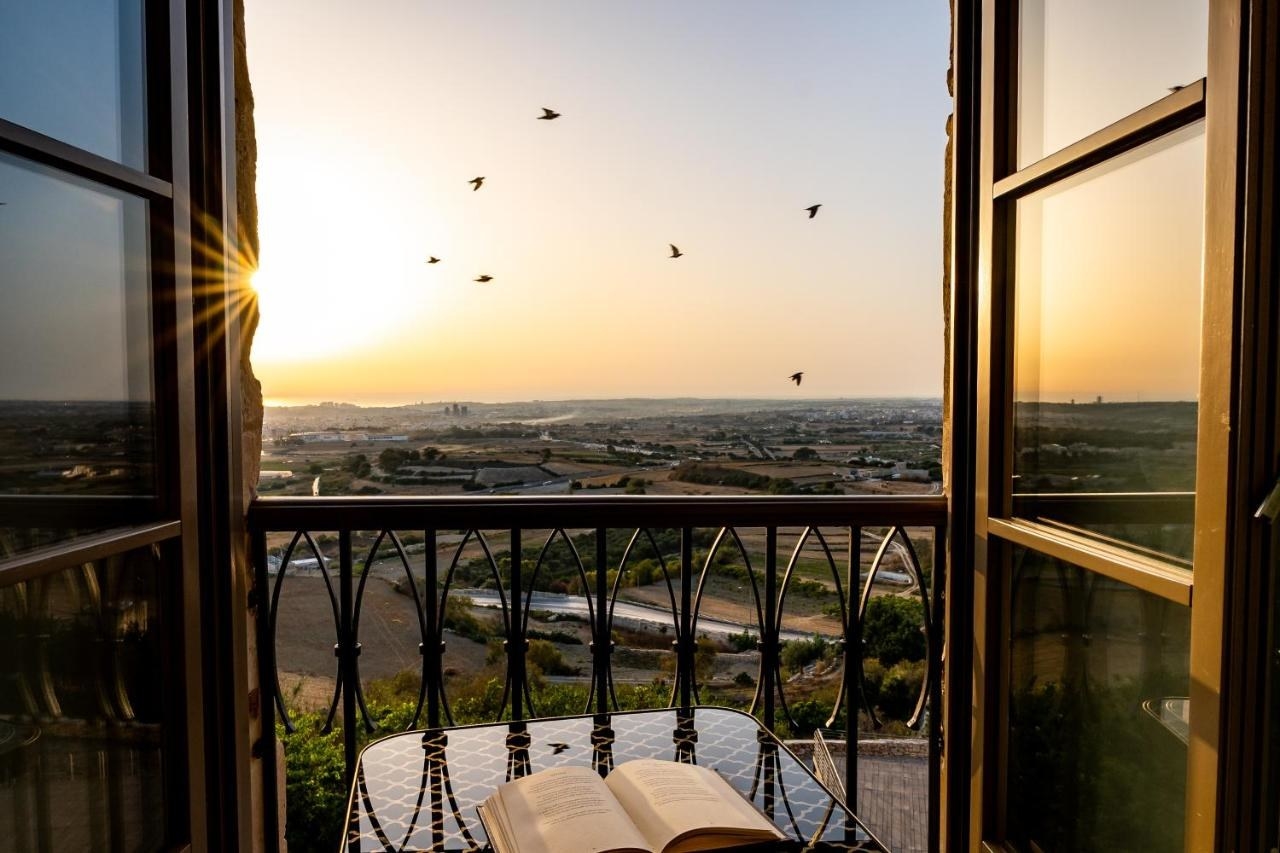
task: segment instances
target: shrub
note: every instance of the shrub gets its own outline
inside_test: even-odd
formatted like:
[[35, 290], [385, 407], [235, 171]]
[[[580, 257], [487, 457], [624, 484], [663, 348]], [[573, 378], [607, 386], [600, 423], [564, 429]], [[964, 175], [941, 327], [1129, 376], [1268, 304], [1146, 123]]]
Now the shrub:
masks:
[[795, 640], [784, 643], [781, 649], [780, 659], [786, 672], [791, 675], [800, 671], [809, 664], [821, 658], [834, 658], [835, 646], [824, 638], [816, 634], [808, 640]]
[[890, 668], [885, 675], [879, 693], [879, 706], [887, 718], [906, 721], [913, 711], [923, 683], [926, 669], [924, 662], [914, 662], [902, 661]]
[[919, 599], [887, 595], [873, 597], [868, 604], [862, 628], [865, 656], [876, 658], [888, 668], [901, 661], [923, 661], [926, 654], [925, 638], [921, 628], [924, 616]]
[[541, 673], [547, 675], [572, 675], [577, 673], [577, 669], [569, 665], [554, 644], [544, 639], [530, 639], [526, 659], [529, 665], [536, 666]]

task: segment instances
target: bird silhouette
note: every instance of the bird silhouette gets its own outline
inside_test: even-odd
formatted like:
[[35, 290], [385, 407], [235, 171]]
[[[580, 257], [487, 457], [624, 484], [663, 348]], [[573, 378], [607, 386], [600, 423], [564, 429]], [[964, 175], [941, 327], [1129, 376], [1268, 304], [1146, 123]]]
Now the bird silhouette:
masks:
[[804, 209], [806, 209], [809, 213], [809, 217], [808, 218], [812, 219], [817, 215], [818, 210], [823, 204], [816, 204]]
[[488, 282], [492, 280], [492, 276], [485, 274], [487, 275], [482, 275], [476, 278], [474, 281], [482, 283]]
[[553, 755], [557, 755], [569, 749], [570, 748], [569, 744], [561, 742], [549, 742], [548, 744], [553, 750]]
[[672, 251], [670, 258], [679, 258], [684, 254], [673, 244], [669, 244]]
[[1185, 85], [1175, 85], [1166, 89], [1171, 94], [1175, 93], [1185, 88]]
[[434, 256], [430, 256], [426, 263], [429, 264], [435, 264], [440, 262], [439, 258]]
[[553, 120], [559, 118], [561, 114], [549, 108], [542, 108], [544, 114], [538, 117], [538, 120]]
[[473, 185], [473, 191], [477, 190], [482, 186], [485, 179], [483, 175], [475, 178], [468, 182]]
[[798, 386], [800, 386], [804, 371], [799, 371], [787, 377], [792, 381]]

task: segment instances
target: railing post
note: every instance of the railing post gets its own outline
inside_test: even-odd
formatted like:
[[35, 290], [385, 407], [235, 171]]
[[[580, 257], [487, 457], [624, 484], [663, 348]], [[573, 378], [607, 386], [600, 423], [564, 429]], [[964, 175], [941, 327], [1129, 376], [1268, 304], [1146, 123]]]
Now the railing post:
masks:
[[770, 526], [766, 529], [765, 566], [764, 623], [760, 640], [761, 658], [761, 687], [763, 702], [763, 723], [770, 732], [775, 731], [776, 719], [776, 679], [779, 656], [779, 639], [777, 605], [777, 526]]
[[511, 685], [511, 721], [523, 721], [523, 711], [527, 680], [526, 669], [527, 642], [522, 629], [523, 607], [521, 535], [520, 529], [510, 529], [510, 623], [507, 641], [508, 673]]
[[442, 690], [442, 665], [443, 643], [439, 623], [443, 614], [439, 613], [437, 547], [437, 531], [433, 529], [424, 530], [424, 590], [423, 597], [425, 632], [424, 646], [419, 649], [423, 657], [423, 667], [424, 689], [426, 694], [427, 724], [429, 728], [438, 728], [440, 724], [440, 697]]
[[338, 642], [335, 646], [335, 653], [338, 657], [343, 706], [344, 778], [348, 791], [353, 783], [357, 757], [357, 725], [356, 660], [359, 650], [354, 638], [353, 622], [354, 614], [352, 539], [350, 529], [341, 529], [339, 533], [339, 603], [340, 613]]
[[943, 661], [946, 634], [945, 630], [946, 608], [945, 596], [946, 582], [946, 526], [938, 525], [933, 528], [933, 567], [930, 579], [930, 592], [933, 614], [932, 648], [927, 649], [930, 686], [930, 694], [928, 706], [929, 781], [928, 845], [931, 850], [939, 849], [941, 820], [941, 767], [944, 746]]
[[611, 668], [611, 655], [613, 644], [609, 631], [607, 608], [608, 596], [608, 585], [607, 570], [608, 562], [606, 528], [596, 528], [596, 582], [595, 586], [596, 604], [595, 648], [593, 650], [595, 666], [595, 713], [604, 715], [609, 709], [609, 684]]
[[858, 716], [862, 701], [862, 686], [860, 677], [862, 657], [862, 628], [860, 608], [861, 596], [861, 562], [862, 528], [854, 525], [850, 530], [850, 542], [846, 586], [846, 612], [848, 621], [844, 643], [843, 675], [845, 684], [845, 792], [848, 811], [856, 815], [858, 787]]
[[692, 603], [693, 567], [693, 529], [685, 526], [681, 533], [680, 584], [680, 635], [677, 650], [677, 671], [679, 679], [678, 690], [681, 708], [690, 708], [693, 704], [693, 691], [696, 641], [693, 635]]
[[266, 535], [263, 530], [255, 528], [251, 532], [251, 558], [253, 562], [255, 585], [253, 596], [256, 620], [259, 704], [261, 732], [255, 751], [262, 762], [263, 820], [263, 839], [266, 850], [277, 850], [279, 837], [278, 793], [277, 784], [278, 774], [275, 723], [275, 686], [276, 660], [271, 628], [274, 615], [271, 611], [271, 592], [268, 572]]

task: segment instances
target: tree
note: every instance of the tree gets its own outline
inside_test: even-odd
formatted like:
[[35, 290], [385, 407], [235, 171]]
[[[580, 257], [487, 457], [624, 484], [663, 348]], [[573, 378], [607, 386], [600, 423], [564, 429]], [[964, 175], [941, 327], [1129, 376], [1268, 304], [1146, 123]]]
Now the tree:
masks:
[[865, 648], [865, 657], [876, 658], [888, 669], [901, 661], [922, 661], [926, 654], [925, 638], [922, 630], [923, 614], [919, 600], [891, 595], [884, 595], [871, 598], [863, 621], [862, 632]]
[[342, 468], [356, 477], [367, 477], [371, 472], [371, 465], [365, 454], [354, 454], [347, 457]]
[[816, 451], [809, 447], [805, 446], [797, 449], [793, 454], [793, 460], [810, 460], [817, 459], [819, 455]]
[[408, 453], [393, 447], [389, 447], [378, 455], [378, 466], [389, 474], [395, 474], [408, 459]]
[[780, 653], [780, 659], [785, 672], [792, 674], [800, 671], [806, 666], [814, 661], [834, 655], [834, 647], [821, 636], [815, 634], [809, 639], [794, 640], [783, 642]]

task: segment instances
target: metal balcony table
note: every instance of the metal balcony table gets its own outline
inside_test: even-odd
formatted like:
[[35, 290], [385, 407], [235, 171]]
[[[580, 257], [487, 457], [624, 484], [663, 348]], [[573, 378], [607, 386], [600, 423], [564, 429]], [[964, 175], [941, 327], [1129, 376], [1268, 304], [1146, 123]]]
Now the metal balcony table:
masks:
[[751, 715], [730, 709], [698, 707], [546, 719], [409, 732], [391, 736], [368, 745], [360, 755], [348, 804], [347, 828], [342, 850], [354, 853], [377, 851], [485, 851], [489, 847], [475, 807], [502, 783], [552, 766], [591, 766], [603, 776], [623, 762], [638, 758], [663, 758], [715, 768], [793, 840], [785, 849], [824, 851], [882, 851], [886, 849], [799, 760]]

